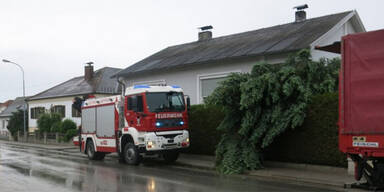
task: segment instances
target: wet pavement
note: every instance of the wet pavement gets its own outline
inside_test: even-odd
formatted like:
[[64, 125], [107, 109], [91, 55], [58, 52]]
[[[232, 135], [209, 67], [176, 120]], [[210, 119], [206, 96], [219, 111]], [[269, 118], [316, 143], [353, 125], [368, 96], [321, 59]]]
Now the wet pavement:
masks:
[[218, 175], [213, 171], [205, 170], [199, 170], [176, 166], [167, 165], [157, 160], [148, 160], [139, 166], [130, 166], [118, 163], [116, 158], [108, 157], [103, 161], [89, 161], [86, 156], [78, 153], [76, 149], [68, 149], [60, 151], [50, 150], [0, 143], [0, 192], [17, 191], [45, 192], [88, 191], [96, 192], [103, 191], [110, 191], [115, 192], [119, 191], [140, 192], [144, 191], [153, 192], [175, 192], [226, 191], [335, 191], [335, 189], [324, 188], [323, 186], [307, 186], [300, 184], [258, 179], [253, 177], [232, 176], [226, 177]]

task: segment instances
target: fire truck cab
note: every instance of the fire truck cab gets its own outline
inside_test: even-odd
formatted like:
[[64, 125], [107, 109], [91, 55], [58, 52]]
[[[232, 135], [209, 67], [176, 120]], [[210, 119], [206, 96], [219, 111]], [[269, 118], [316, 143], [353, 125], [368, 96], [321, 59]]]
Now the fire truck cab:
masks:
[[109, 97], [85, 100], [81, 108], [82, 114], [82, 126], [79, 137], [80, 151], [88, 155], [88, 158], [92, 160], [102, 160], [106, 154], [117, 152], [122, 161], [132, 165], [138, 165], [144, 156], [160, 154], [166, 161], [171, 162], [177, 160], [179, 151], [189, 146], [188, 118], [189, 100], [188, 96], [185, 99], [182, 89], [178, 86], [157, 86], [137, 85], [126, 89], [125, 94]]

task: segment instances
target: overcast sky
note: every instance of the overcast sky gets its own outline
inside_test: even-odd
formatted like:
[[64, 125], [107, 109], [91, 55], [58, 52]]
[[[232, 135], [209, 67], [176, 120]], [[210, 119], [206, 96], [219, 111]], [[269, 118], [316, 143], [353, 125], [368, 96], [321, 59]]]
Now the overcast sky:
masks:
[[[84, 62], [93, 61], [95, 65], [95, 70], [106, 66], [124, 68], [168, 46], [189, 42], [197, 40], [198, 27], [206, 25], [213, 25], [213, 37], [227, 35], [292, 22], [294, 18], [294, 11], [292, 7], [306, 3], [310, 6], [306, 11], [309, 18], [351, 10], [357, 10], [367, 30], [375, 30], [384, 28], [384, 10], [384, 1], [380, 0], [363, 1], [357, 0], [321, 0], [313, 1], [291, 0], [235, 0], [231, 1], [223, 0], [120, 0], [0, 0], [0, 59], [7, 59], [20, 64], [24, 67], [26, 80], [26, 96], [36, 94], [73, 77], [83, 75]], [[17, 97], [22, 95], [22, 83], [20, 70], [14, 65], [0, 62], [0, 102]]]

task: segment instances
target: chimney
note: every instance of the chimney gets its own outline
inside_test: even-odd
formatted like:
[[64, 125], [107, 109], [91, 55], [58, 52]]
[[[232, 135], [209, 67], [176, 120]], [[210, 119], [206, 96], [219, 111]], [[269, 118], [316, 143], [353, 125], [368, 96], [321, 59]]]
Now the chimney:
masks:
[[307, 4], [303, 4], [305, 5], [300, 5], [293, 8], [294, 9], [296, 9], [295, 16], [295, 22], [299, 22], [307, 20], [306, 19], [306, 12], [303, 10], [309, 7], [308, 6]]
[[94, 62], [87, 62], [89, 63], [85, 63], [88, 65], [84, 67], [84, 78], [87, 82], [88, 81], [92, 80], [94, 72], [93, 63]]
[[198, 34], [198, 41], [206, 41], [212, 39], [212, 31], [210, 31], [214, 28], [210, 25], [208, 26], [204, 26], [197, 29], [200, 29], [200, 32]]

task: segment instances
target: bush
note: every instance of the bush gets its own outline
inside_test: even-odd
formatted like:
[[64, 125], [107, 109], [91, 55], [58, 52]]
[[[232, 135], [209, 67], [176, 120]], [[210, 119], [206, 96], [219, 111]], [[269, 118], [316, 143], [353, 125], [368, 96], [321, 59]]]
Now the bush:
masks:
[[68, 131], [69, 130], [74, 130], [72, 129], [76, 130], [77, 128], [77, 126], [75, 122], [69, 119], [65, 119], [62, 123], [61, 129], [61, 133], [65, 133], [65, 135]]
[[[7, 128], [13, 137], [16, 139], [17, 132], [20, 131], [22, 134], [24, 131], [24, 118], [23, 116], [24, 114], [22, 110], [18, 110], [17, 112], [13, 112], [8, 124]], [[26, 111], [26, 129], [28, 129], [28, 114]]]
[[[284, 133], [276, 138], [274, 143], [266, 149], [265, 158], [267, 160], [296, 163], [300, 163], [346, 167], [346, 155], [342, 153], [338, 150], [338, 129], [336, 125], [338, 118], [338, 93], [328, 93], [330, 94], [317, 95], [312, 98], [307, 111], [307, 116], [304, 121], [303, 125], [294, 129], [289, 129]], [[189, 117], [189, 128], [191, 140], [191, 145], [186, 153], [198, 154], [213, 155], [216, 147], [220, 139], [221, 132], [217, 131], [216, 128], [220, 123], [224, 117], [224, 112], [219, 108], [215, 106], [199, 105], [192, 105]]]
[[310, 50], [301, 50], [287, 59], [283, 65], [278, 67], [265, 63], [259, 63], [253, 66], [251, 73], [243, 74], [231, 74], [226, 80], [221, 83], [207, 99], [207, 103], [223, 107], [225, 111], [225, 117], [217, 129], [222, 130], [222, 136], [219, 144], [216, 150], [216, 161], [217, 169], [222, 173], [226, 174], [239, 173], [249, 170], [253, 170], [262, 168], [262, 152], [273, 143], [275, 139], [287, 130], [294, 129], [302, 125], [306, 116], [307, 107], [311, 100], [311, 96], [324, 93], [334, 92], [337, 88], [337, 77], [339, 62], [338, 60], [323, 60], [319, 62], [311, 60]]
[[327, 165], [345, 167], [347, 166], [346, 155], [340, 152], [338, 148], [338, 129], [337, 125], [338, 115], [338, 93], [331, 93], [329, 94], [317, 95], [313, 97], [311, 102], [308, 107], [307, 116], [304, 121], [303, 125], [293, 130], [289, 130], [277, 138], [275, 142], [268, 148], [265, 154], [268, 160], [281, 161], [288, 162]]
[[71, 140], [72, 138], [78, 134], [78, 130], [76, 129], [71, 129], [67, 130], [67, 131], [64, 137], [64, 141], [67, 142]]
[[53, 125], [55, 125], [54, 129], [60, 129], [59, 126], [60, 128], [59, 121], [60, 123], [62, 118], [60, 114], [54, 113], [49, 114], [45, 113], [46, 114], [43, 114], [38, 118], [37, 123], [38, 127], [40, 132], [54, 132], [53, 129]]
[[53, 123], [51, 128], [51, 132], [62, 132], [62, 122], [60, 121], [55, 122]]
[[191, 144], [189, 148], [185, 152], [195, 154], [214, 155], [216, 147], [220, 139], [221, 134], [216, 129], [224, 117], [224, 113], [223, 113], [222, 109], [216, 106], [202, 105], [192, 105], [189, 115], [189, 126], [190, 140]]

